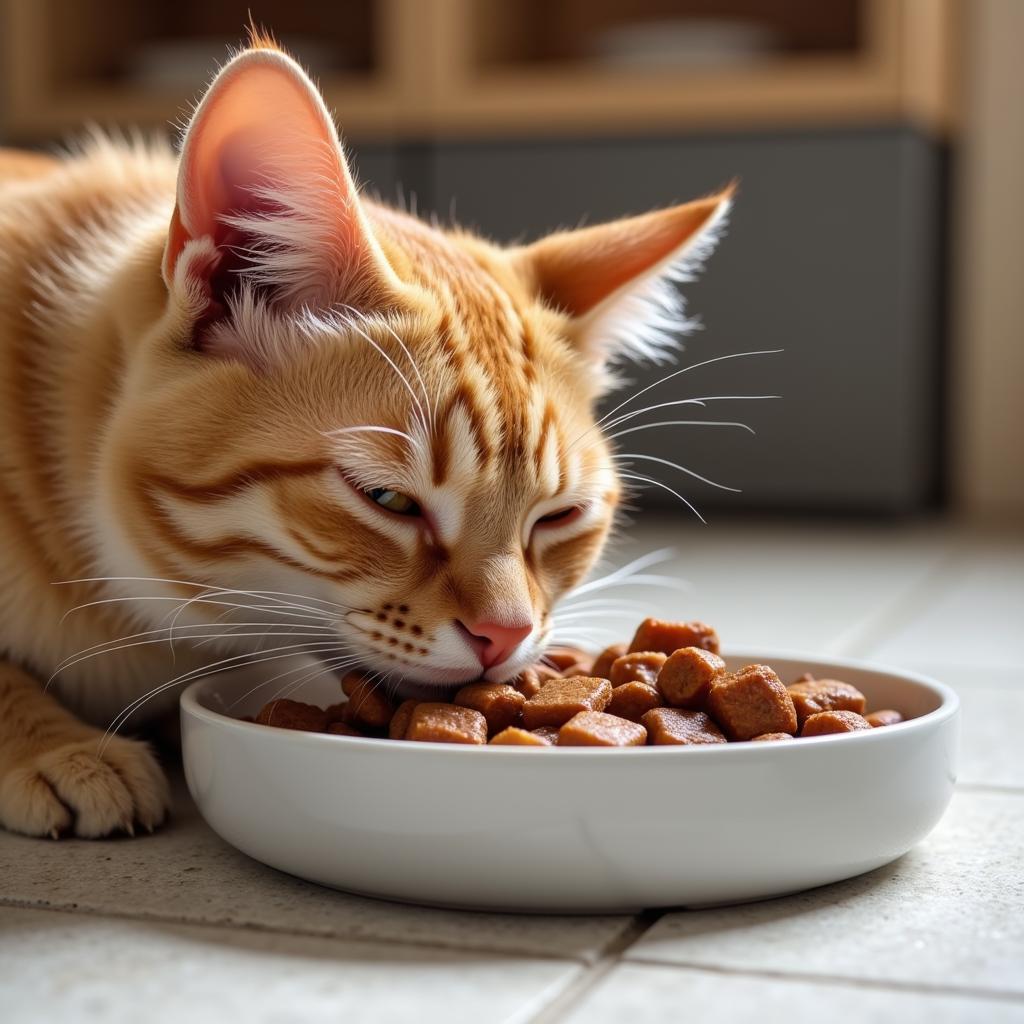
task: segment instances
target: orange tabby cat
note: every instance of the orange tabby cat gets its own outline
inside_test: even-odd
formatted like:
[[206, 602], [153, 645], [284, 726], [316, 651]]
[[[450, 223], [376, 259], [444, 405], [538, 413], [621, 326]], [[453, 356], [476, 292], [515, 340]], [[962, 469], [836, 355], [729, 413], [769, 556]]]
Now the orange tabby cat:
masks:
[[706, 254], [729, 205], [729, 194], [505, 249], [463, 232], [443, 231], [358, 196], [330, 116], [313, 85], [290, 58], [266, 42], [237, 55], [219, 74], [191, 119], [181, 156], [100, 141], [68, 160], [0, 154], [0, 330], [2, 446], [0, 473], [0, 825], [28, 834], [96, 836], [160, 824], [168, 806], [165, 778], [146, 745], [102, 730], [155, 688], [143, 712], [164, 712], [204, 666], [246, 665], [272, 692], [357, 661], [377, 667], [399, 692], [428, 692], [479, 677], [504, 680], [538, 657], [550, 633], [552, 604], [590, 570], [608, 533], [620, 488], [609, 444], [594, 427], [593, 408], [618, 357], [659, 355], [682, 322], [672, 280]]

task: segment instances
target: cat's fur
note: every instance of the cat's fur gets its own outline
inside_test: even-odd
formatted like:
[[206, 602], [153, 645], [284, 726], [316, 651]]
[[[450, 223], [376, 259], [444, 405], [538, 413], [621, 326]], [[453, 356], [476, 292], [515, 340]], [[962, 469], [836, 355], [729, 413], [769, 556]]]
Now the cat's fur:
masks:
[[[602, 548], [619, 494], [618, 475], [591, 411], [617, 357], [658, 355], [681, 322], [671, 279], [702, 256], [728, 208], [728, 194], [507, 250], [460, 231], [444, 231], [357, 195], [327, 110], [297, 64], [264, 40], [226, 65], [191, 119], [180, 162], [162, 150], [97, 141], [67, 160], [0, 153], [0, 647], [0, 825], [29, 834], [98, 836], [163, 820], [167, 799], [164, 777], [145, 744], [117, 736], [101, 748], [102, 731], [118, 713], [157, 686], [218, 660], [263, 651], [253, 679], [279, 677], [266, 696], [303, 677], [293, 668], [361, 662], [386, 670], [389, 685], [407, 692], [476, 678], [490, 633], [516, 640], [486, 678], [507, 679], [540, 654], [550, 629], [552, 604], [587, 573]], [[409, 518], [384, 510], [361, 492], [386, 487], [415, 497], [425, 515]], [[146, 702], [144, 712], [167, 710], [181, 690], [175, 684]], [[536, 524], [538, 516], [576, 508], [562, 520]]]

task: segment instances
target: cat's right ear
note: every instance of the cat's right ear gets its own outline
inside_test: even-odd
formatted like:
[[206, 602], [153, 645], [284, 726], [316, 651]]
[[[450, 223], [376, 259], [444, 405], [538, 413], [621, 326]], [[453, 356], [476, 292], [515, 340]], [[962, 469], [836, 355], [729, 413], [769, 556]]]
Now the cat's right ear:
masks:
[[384, 302], [396, 280], [368, 225], [333, 122], [316, 88], [296, 62], [277, 49], [260, 47], [241, 52], [220, 71], [195, 111], [185, 134], [179, 169], [176, 203], [163, 260], [163, 277], [169, 289], [178, 284], [209, 297], [208, 322], [226, 309], [231, 292], [247, 280], [272, 302], [317, 309], [340, 303], [363, 310]]

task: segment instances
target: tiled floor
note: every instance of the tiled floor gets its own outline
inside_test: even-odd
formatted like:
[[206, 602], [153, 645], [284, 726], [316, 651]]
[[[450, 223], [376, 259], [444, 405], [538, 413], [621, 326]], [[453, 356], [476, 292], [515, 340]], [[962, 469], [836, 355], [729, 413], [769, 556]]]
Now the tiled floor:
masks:
[[[655, 571], [689, 579], [691, 591], [632, 594], [672, 615], [698, 616], [715, 624], [728, 644], [800, 649], [869, 658], [930, 672], [955, 686], [964, 700], [964, 746], [958, 793], [942, 824], [926, 842], [896, 863], [866, 876], [800, 895], [743, 907], [622, 917], [527, 917], [438, 911], [382, 903], [321, 889], [263, 867], [226, 846], [204, 826], [181, 789], [174, 821], [155, 836], [99, 843], [34, 841], [0, 833], [0, 1019], [7, 1024], [41, 1021], [336, 1021], [555, 1022], [787, 1021], [1024, 1022], [1024, 742], [1024, 675], [1015, 646], [1024, 604], [1024, 534], [971, 532], [942, 526], [716, 526], [687, 530], [654, 524], [636, 530], [613, 556], [620, 562], [669, 543], [678, 556]], [[609, 612], [594, 618], [621, 635], [637, 615]]]

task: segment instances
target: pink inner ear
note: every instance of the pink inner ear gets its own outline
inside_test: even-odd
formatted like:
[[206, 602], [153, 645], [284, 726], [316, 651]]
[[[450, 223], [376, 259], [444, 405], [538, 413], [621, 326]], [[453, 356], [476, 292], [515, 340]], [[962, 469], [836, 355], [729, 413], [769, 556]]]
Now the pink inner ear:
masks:
[[189, 239], [211, 236], [218, 246], [230, 243], [230, 229], [221, 222], [225, 216], [241, 213], [276, 213], [269, 203], [252, 194], [255, 187], [286, 187], [301, 193], [312, 207], [308, 212], [329, 226], [343, 246], [358, 247], [363, 241], [358, 215], [356, 189], [347, 170], [334, 127], [313, 86], [292, 61], [276, 51], [254, 50], [240, 55], [222, 71], [198, 108], [186, 136], [179, 175], [178, 203], [165, 257], [165, 276], [169, 282], [182, 248]]

